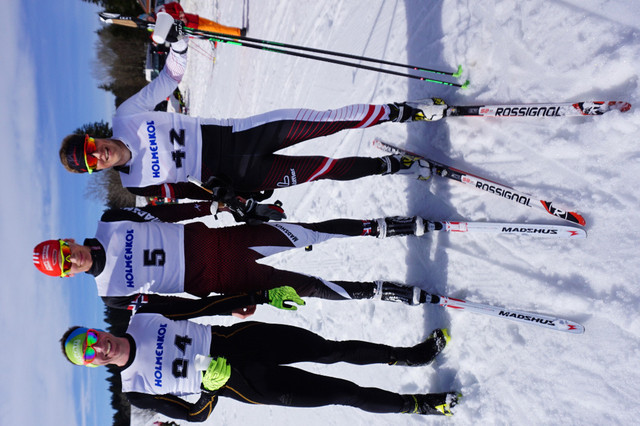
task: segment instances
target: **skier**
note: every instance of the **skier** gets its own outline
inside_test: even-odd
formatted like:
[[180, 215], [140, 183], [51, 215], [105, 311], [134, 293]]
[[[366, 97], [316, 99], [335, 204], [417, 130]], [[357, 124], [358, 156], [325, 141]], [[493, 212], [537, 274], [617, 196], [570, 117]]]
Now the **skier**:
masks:
[[[211, 293], [238, 294], [288, 285], [294, 288], [301, 296], [340, 300], [373, 298], [415, 304], [426, 302], [426, 296], [421, 289], [382, 281], [372, 282], [330, 281], [257, 263], [258, 259], [292, 248], [304, 247], [334, 238], [364, 236], [421, 235], [424, 231], [422, 218], [387, 218], [375, 220], [336, 219], [318, 223], [266, 223], [209, 229], [202, 221], [184, 224], [169, 223], [203, 216], [209, 213], [212, 202], [172, 204], [106, 211], [99, 222], [95, 238], [85, 240], [82, 246], [72, 239], [43, 241], [34, 248], [33, 259], [36, 268], [47, 275], [63, 277], [85, 272], [95, 277], [99, 294], [110, 307], [134, 309], [144, 303], [174, 306], [178, 298], [165, 295], [185, 292], [203, 298]], [[240, 317], [250, 315], [256, 307], [250, 307], [237, 313]]]
[[189, 182], [190, 177], [204, 182], [209, 189], [214, 189], [214, 199], [220, 201], [237, 200], [236, 195], [259, 201], [271, 195], [256, 195], [261, 191], [281, 188], [321, 179], [350, 180], [372, 175], [405, 174], [427, 178], [431, 171], [412, 156], [392, 155], [381, 158], [355, 157], [336, 159], [318, 156], [286, 156], [273, 153], [279, 150], [316, 137], [332, 134], [344, 129], [369, 127], [386, 122], [405, 122], [441, 118], [446, 105], [427, 99], [418, 104], [400, 103], [381, 105], [352, 105], [330, 111], [316, 111], [305, 109], [278, 110], [242, 119], [215, 119], [152, 111], [155, 105], [172, 93], [182, 78], [186, 65], [187, 39], [182, 39], [173, 43], [165, 65], [160, 75], [140, 91], [119, 106], [113, 118], [113, 136], [107, 139], [95, 139], [87, 135], [69, 135], [61, 142], [60, 159], [67, 170], [78, 173], [98, 171], [112, 167], [119, 171], [124, 186], [137, 195], [204, 200], [212, 199], [210, 193]]
[[[246, 36], [246, 28], [241, 28], [226, 26], [211, 20], [203, 18], [198, 15], [189, 13], [185, 13], [179, 2], [171, 2], [160, 6], [156, 9], [155, 13], [163, 12], [167, 13], [177, 20], [179, 20], [187, 27], [215, 33], [225, 34], [233, 36]], [[150, 15], [144, 14], [138, 17], [149, 22], [155, 23], [155, 14]]]
[[[253, 322], [243, 322], [229, 327], [203, 324], [185, 320], [175, 321], [144, 307], [134, 315], [124, 335], [118, 337], [105, 331], [71, 326], [60, 340], [63, 352], [72, 364], [90, 366], [113, 365], [121, 368], [122, 391], [133, 405], [145, 409], [151, 409], [172, 418], [199, 423], [207, 419], [221, 397], [231, 398], [244, 403], [301, 407], [316, 407], [330, 405], [345, 405], [376, 413], [407, 413], [449, 415], [461, 396], [455, 392], [406, 395], [375, 388], [366, 388], [342, 379], [314, 374], [285, 364], [300, 362], [332, 363], [343, 362], [360, 365], [379, 363], [407, 366], [417, 366], [429, 364], [446, 346], [449, 336], [446, 329], [435, 329], [425, 341], [412, 347], [394, 347], [362, 341], [330, 341], [305, 329], [284, 325]], [[198, 401], [192, 404], [179, 396], [200, 394]]]

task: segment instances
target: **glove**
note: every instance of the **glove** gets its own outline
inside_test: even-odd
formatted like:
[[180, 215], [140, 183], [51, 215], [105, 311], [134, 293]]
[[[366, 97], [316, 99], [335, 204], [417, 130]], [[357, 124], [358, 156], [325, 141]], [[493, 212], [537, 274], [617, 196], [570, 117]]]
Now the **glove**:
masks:
[[293, 303], [302, 306], [306, 304], [292, 287], [288, 286], [283, 286], [268, 290], [268, 303], [273, 306], [279, 309], [288, 310], [297, 310], [297, 306], [293, 305]]
[[[270, 220], [279, 221], [286, 218], [286, 215], [279, 202], [272, 204], [262, 204], [255, 202], [252, 198], [248, 201], [249, 208], [247, 214], [253, 219], [260, 222], [265, 222]], [[250, 200], [253, 205], [249, 205]]]
[[252, 199], [248, 199], [244, 205], [240, 205], [233, 209], [232, 206], [228, 205], [236, 221], [246, 222], [249, 224], [259, 224], [270, 220], [279, 221], [286, 218], [284, 211], [277, 202], [273, 204], [261, 204]]
[[217, 357], [210, 362], [209, 366], [203, 376], [202, 385], [207, 391], [214, 391], [219, 389], [224, 386], [229, 379], [231, 374], [231, 366], [227, 364], [226, 358], [222, 357]]
[[184, 24], [179, 20], [175, 20], [167, 12], [159, 12], [156, 17], [156, 21], [154, 31], [152, 37], [153, 41], [159, 44], [163, 44], [165, 41], [171, 43], [176, 42], [184, 37]]

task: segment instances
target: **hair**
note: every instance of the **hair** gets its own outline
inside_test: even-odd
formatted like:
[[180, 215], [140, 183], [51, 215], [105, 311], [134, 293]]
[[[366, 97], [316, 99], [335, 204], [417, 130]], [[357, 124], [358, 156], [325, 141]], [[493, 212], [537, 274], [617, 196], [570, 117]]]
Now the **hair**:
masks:
[[61, 345], [62, 353], [65, 359], [74, 365], [75, 365], [68, 357], [65, 350], [65, 343], [70, 334], [79, 328], [83, 328], [79, 326], [72, 326], [65, 332], [60, 340]]
[[73, 173], [84, 173], [71, 167], [68, 162], [67, 152], [71, 144], [85, 143], [84, 142], [85, 135], [76, 134], [72, 134], [65, 137], [61, 143], [61, 147], [59, 152], [60, 160], [65, 169]]

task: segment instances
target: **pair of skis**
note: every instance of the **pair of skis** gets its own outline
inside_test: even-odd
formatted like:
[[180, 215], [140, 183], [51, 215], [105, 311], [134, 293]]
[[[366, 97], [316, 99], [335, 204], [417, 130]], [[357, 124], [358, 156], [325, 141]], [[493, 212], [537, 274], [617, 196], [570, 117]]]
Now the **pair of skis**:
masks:
[[[542, 210], [549, 214], [576, 224], [584, 226], [586, 221], [583, 216], [576, 212], [557, 207], [555, 203], [534, 195], [528, 194], [512, 187], [456, 168], [439, 162], [381, 140], [376, 139], [372, 142], [375, 147], [392, 154], [408, 155], [415, 157], [428, 164], [432, 175], [448, 178], [493, 194], [522, 205]], [[630, 110], [631, 104], [620, 101], [593, 101], [589, 102], [489, 105], [461, 106], [448, 106], [443, 117], [556, 117], [579, 116], [597, 116], [613, 111], [625, 112]], [[508, 224], [484, 224], [469, 223], [468, 232], [486, 232], [515, 233], [554, 237], [583, 237], [587, 235], [579, 228], [559, 227], [553, 232], [545, 231], [552, 225], [542, 228], [537, 228], [541, 225], [521, 224], [511, 224], [512, 228], [508, 230]], [[453, 227], [451, 231], [466, 232]], [[506, 230], [501, 231], [504, 225]]]
[[[522, 205], [542, 210], [549, 214], [576, 224], [584, 226], [585, 220], [583, 216], [576, 212], [560, 208], [551, 201], [518, 190], [512, 187], [456, 168], [436, 161], [380, 140], [373, 140], [373, 146], [392, 154], [410, 155], [428, 163], [432, 175], [445, 177], [496, 195]], [[631, 104], [621, 101], [592, 101], [588, 102], [562, 103], [459, 106], [448, 106], [443, 117], [556, 117], [579, 116], [597, 116], [613, 111], [626, 112], [631, 109]], [[530, 228], [534, 225], [513, 224], [523, 229]], [[567, 236], [563, 231], [559, 235]], [[586, 235], [578, 232], [582, 238]], [[487, 225], [487, 229], [496, 229], [492, 228]]]
[[[421, 301], [457, 310], [465, 310], [473, 313], [488, 315], [543, 327], [548, 329], [577, 334], [584, 333], [584, 327], [580, 324], [569, 320], [547, 315], [543, 315], [520, 310], [508, 309], [485, 304], [470, 302], [461, 299], [427, 293], [423, 290], [420, 297]], [[438, 231], [472, 233], [485, 233], [522, 235], [551, 238], [583, 238], [587, 236], [584, 229], [570, 226], [529, 224], [472, 222], [429, 221], [424, 220], [425, 230], [429, 232]]]
[[433, 160], [383, 141], [375, 138], [373, 145], [382, 150], [392, 154], [408, 155], [418, 158], [422, 161], [428, 163], [432, 175], [444, 177], [476, 188], [493, 194], [514, 202], [518, 204], [542, 210], [549, 214], [576, 224], [584, 226], [586, 221], [579, 213], [559, 208], [551, 201], [545, 200], [537, 196], [531, 195], [504, 184], [490, 180]]

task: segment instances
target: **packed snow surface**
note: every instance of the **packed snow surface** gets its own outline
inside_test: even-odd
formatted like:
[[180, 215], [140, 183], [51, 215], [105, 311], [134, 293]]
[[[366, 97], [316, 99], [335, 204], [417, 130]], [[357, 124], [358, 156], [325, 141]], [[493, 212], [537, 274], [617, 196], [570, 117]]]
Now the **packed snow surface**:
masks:
[[[407, 367], [300, 364], [304, 369], [402, 393], [419, 393], [458, 390], [465, 394], [452, 419], [396, 414], [377, 415], [342, 406], [307, 409], [249, 405], [223, 398], [206, 424], [369, 425], [439, 423], [466, 425], [486, 424], [569, 425], [638, 424], [640, 393], [640, 299], [638, 249], [640, 155], [638, 149], [640, 111], [634, 107], [627, 113], [614, 112], [598, 117], [552, 118], [450, 118], [433, 123], [385, 124], [365, 130], [351, 130], [291, 147], [285, 153], [336, 157], [385, 155], [370, 144], [376, 136], [452, 165], [541, 196], [584, 214], [588, 239], [560, 240], [506, 236], [433, 233], [419, 238], [375, 239], [368, 237], [335, 240], [314, 247], [312, 251], [292, 251], [266, 260], [272, 265], [329, 279], [356, 280], [387, 279], [419, 286], [431, 292], [504, 307], [556, 315], [584, 324], [586, 333], [575, 335], [506, 320], [428, 305], [415, 307], [379, 301], [335, 302], [313, 299], [296, 312], [284, 312], [262, 305], [253, 319], [302, 326], [331, 339], [360, 339], [406, 347], [418, 343], [434, 328], [448, 327], [454, 340], [430, 367]], [[356, 103], [384, 103], [438, 96], [453, 105], [560, 101], [621, 100], [638, 104], [640, 57], [640, 3], [620, 0], [515, 1], [511, 0], [466, 1], [298, 0], [249, 0], [249, 36], [452, 71], [461, 63], [471, 84], [466, 90], [237, 46], [219, 44], [213, 60], [208, 42], [198, 41], [190, 51], [187, 74], [181, 86], [187, 93], [191, 114], [208, 117], [243, 117], [282, 108], [330, 109]], [[317, 221], [340, 217], [373, 218], [394, 215], [416, 215], [435, 220], [495, 221], [570, 224], [550, 215], [439, 177], [423, 183], [400, 176], [377, 176], [349, 182], [322, 181], [276, 191], [272, 200], [281, 200], [291, 221]], [[185, 10], [240, 27], [246, 7], [242, 1], [183, 0]], [[210, 219], [210, 226], [232, 225], [233, 221]]]

